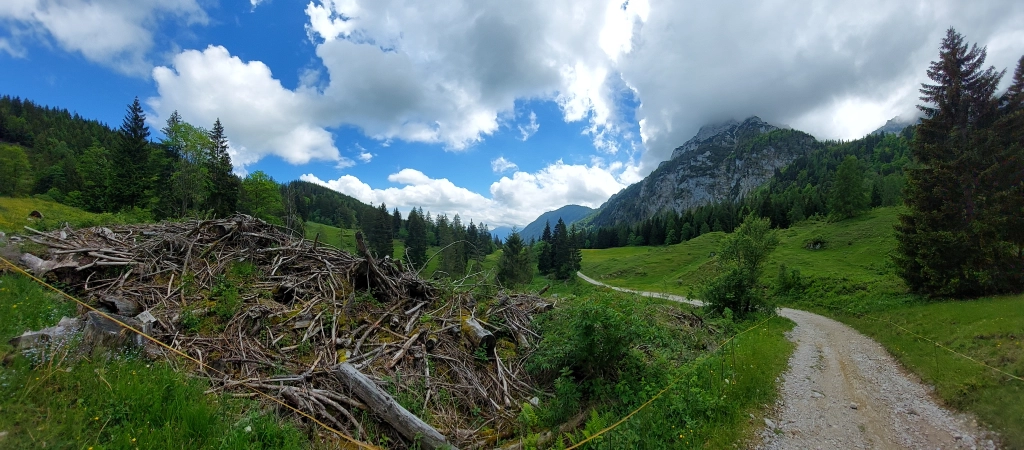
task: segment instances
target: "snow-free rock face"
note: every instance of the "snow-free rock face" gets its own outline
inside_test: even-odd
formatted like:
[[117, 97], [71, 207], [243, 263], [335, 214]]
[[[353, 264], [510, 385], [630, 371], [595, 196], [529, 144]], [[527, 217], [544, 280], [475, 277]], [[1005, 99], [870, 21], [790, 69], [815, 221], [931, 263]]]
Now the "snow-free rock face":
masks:
[[871, 135], [880, 134], [900, 134], [906, 127], [918, 124], [921, 119], [915, 116], [909, 117], [897, 116], [891, 119], [890, 119], [882, 126], [872, 132]]
[[668, 210], [680, 212], [690, 208], [722, 200], [737, 200], [768, 180], [776, 170], [807, 154], [818, 144], [814, 137], [800, 131], [778, 128], [754, 116], [741, 122], [733, 121], [702, 127], [697, 135], [673, 151], [672, 158], [662, 164], [642, 181], [630, 186], [611, 197], [601, 208], [592, 221], [593, 225], [601, 226], [639, 221]]

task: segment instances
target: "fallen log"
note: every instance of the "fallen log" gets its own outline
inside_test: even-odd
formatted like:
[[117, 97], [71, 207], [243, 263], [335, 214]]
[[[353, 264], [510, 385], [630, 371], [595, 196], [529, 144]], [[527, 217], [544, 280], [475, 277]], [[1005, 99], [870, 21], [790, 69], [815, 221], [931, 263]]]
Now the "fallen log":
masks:
[[462, 322], [462, 332], [473, 346], [474, 349], [482, 347], [487, 355], [492, 353], [495, 345], [495, 338], [493, 334], [485, 329], [477, 320], [468, 316], [464, 316]]
[[44, 260], [29, 253], [24, 253], [20, 258], [19, 262], [21, 262], [24, 266], [28, 267], [31, 272], [37, 276], [41, 276], [53, 269], [56, 264], [56, 262]]
[[455, 448], [438, 431], [408, 411], [372, 381], [361, 373], [352, 365], [348, 363], [342, 363], [334, 367], [333, 372], [355, 395], [365, 402], [371, 411], [388, 423], [396, 430], [411, 441], [417, 442], [427, 449], [442, 448]]

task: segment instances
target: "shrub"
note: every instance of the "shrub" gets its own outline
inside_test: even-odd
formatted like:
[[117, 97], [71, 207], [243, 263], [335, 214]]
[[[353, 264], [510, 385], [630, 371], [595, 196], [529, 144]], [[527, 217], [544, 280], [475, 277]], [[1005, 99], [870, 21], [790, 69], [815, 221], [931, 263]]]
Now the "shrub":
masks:
[[637, 304], [634, 300], [614, 295], [598, 294], [588, 298], [570, 297], [559, 307], [539, 318], [538, 324], [543, 338], [528, 364], [528, 370], [549, 380], [566, 369], [581, 379], [601, 378], [616, 379], [622, 362], [628, 357], [630, 348], [639, 337], [644, 324], [637, 313]]
[[728, 309], [741, 318], [752, 312], [762, 311], [769, 312], [775, 308], [769, 303], [759, 288], [758, 283], [765, 261], [778, 244], [779, 239], [771, 228], [769, 219], [756, 217], [752, 214], [746, 217], [739, 228], [723, 240], [715, 262], [718, 268], [718, 275], [705, 283], [701, 290], [700, 294], [706, 305], [713, 313], [722, 314]]
[[795, 269], [790, 269], [784, 264], [780, 264], [774, 287], [774, 294], [781, 296], [790, 296], [799, 295], [803, 293], [807, 286], [807, 282], [801, 274], [799, 270]]

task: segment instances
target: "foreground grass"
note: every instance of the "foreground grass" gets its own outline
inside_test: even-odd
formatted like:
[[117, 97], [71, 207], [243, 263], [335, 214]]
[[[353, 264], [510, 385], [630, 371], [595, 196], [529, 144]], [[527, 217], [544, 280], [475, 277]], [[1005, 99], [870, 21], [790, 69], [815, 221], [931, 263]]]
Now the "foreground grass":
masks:
[[[605, 335], [618, 326], [623, 336], [633, 336], [630, 350], [612, 364], [618, 372], [617, 377], [596, 379], [580, 375], [587, 372], [577, 367], [571, 376], [564, 374], [554, 384], [554, 398], [544, 399], [536, 412], [526, 407], [519, 420], [528, 423], [533, 417], [550, 427], [579, 410], [573, 400], [581, 397], [594, 408], [582, 429], [562, 436], [553, 448], [579, 443], [631, 413], [664, 389], [664, 393], [621, 425], [589, 442], [582, 448], [597, 449], [643, 448], [728, 448], [741, 444], [761, 426], [764, 405], [774, 403], [777, 395], [775, 380], [786, 369], [793, 346], [783, 335], [794, 325], [787, 319], [776, 317], [764, 321], [762, 317], [741, 322], [706, 316], [702, 310], [680, 303], [613, 291], [576, 280], [559, 281], [537, 276], [524, 290], [531, 291], [550, 286], [546, 294], [555, 301], [554, 316], [541, 318], [538, 325], [545, 339], [527, 365], [548, 361], [553, 347], [557, 355], [575, 348], [583, 355], [599, 355], [618, 341]], [[520, 433], [527, 448], [531, 448], [537, 434]], [[728, 339], [747, 330], [732, 340]]]
[[[292, 425], [283, 423], [274, 414], [262, 411], [254, 401], [205, 396], [206, 383], [177, 373], [168, 364], [148, 361], [135, 355], [120, 355], [110, 358], [100, 356], [75, 358], [76, 348], [71, 344], [55, 350], [46, 360], [14, 354], [0, 370], [0, 430], [7, 433], [0, 441], [1, 448], [181, 448], [254, 449], [303, 448], [309, 446], [305, 436]], [[30, 280], [19, 275], [0, 275], [0, 352], [9, 353], [8, 339], [25, 331], [53, 325], [63, 316], [73, 316], [75, 308], [55, 297]]]
[[[786, 370], [793, 345], [783, 334], [794, 326], [788, 319], [776, 317], [738, 337], [712, 356], [677, 368], [671, 375], [682, 379], [660, 397], [625, 423], [598, 438], [585, 448], [606, 449], [637, 448], [740, 448], [764, 426], [760, 419], [766, 414], [765, 405], [773, 405], [777, 398], [776, 379]], [[639, 405], [632, 403], [593, 414], [583, 430], [574, 434], [569, 441], [578, 442], [613, 423]], [[646, 380], [637, 380], [644, 399], [656, 394], [661, 386]], [[747, 329], [753, 322], [736, 323], [737, 328]]]
[[[818, 220], [804, 221], [789, 229], [779, 231], [780, 244], [769, 260], [763, 282], [773, 286], [780, 267], [799, 272], [800, 286], [796, 291], [781, 296], [779, 300], [784, 305], [812, 311], [840, 320], [881, 343], [886, 349], [926, 383], [935, 386], [937, 395], [950, 407], [974, 413], [981, 422], [1001, 434], [1004, 444], [1010, 448], [1024, 448], [1024, 383], [940, 348], [893, 325], [898, 325], [969, 357], [1019, 377], [1024, 377], [1024, 296], [1018, 295], [962, 301], [925, 299], [908, 293], [902, 281], [893, 274], [888, 257], [895, 244], [893, 227], [900, 208], [877, 208], [856, 218], [835, 223]], [[666, 247], [634, 247], [584, 251], [583, 272], [612, 285], [687, 295], [692, 284], [700, 280], [714, 246], [703, 239], [713, 239], [714, 233], [678, 245]], [[624, 261], [617, 270], [615, 260]]]

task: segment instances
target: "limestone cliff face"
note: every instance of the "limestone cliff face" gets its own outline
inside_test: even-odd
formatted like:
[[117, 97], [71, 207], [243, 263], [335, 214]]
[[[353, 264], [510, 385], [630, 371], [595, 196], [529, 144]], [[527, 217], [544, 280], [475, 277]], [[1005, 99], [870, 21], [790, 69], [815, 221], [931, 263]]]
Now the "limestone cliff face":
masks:
[[663, 163], [642, 181], [628, 187], [611, 197], [600, 209], [591, 222], [593, 225], [602, 226], [625, 222], [629, 223], [645, 219], [667, 210], [680, 212], [693, 207], [727, 199], [737, 200], [769, 179], [776, 170], [807, 154], [818, 144], [814, 137], [799, 131], [778, 128], [763, 121], [755, 116], [741, 122], [733, 121], [702, 127], [696, 136], [674, 150], [671, 159]]

